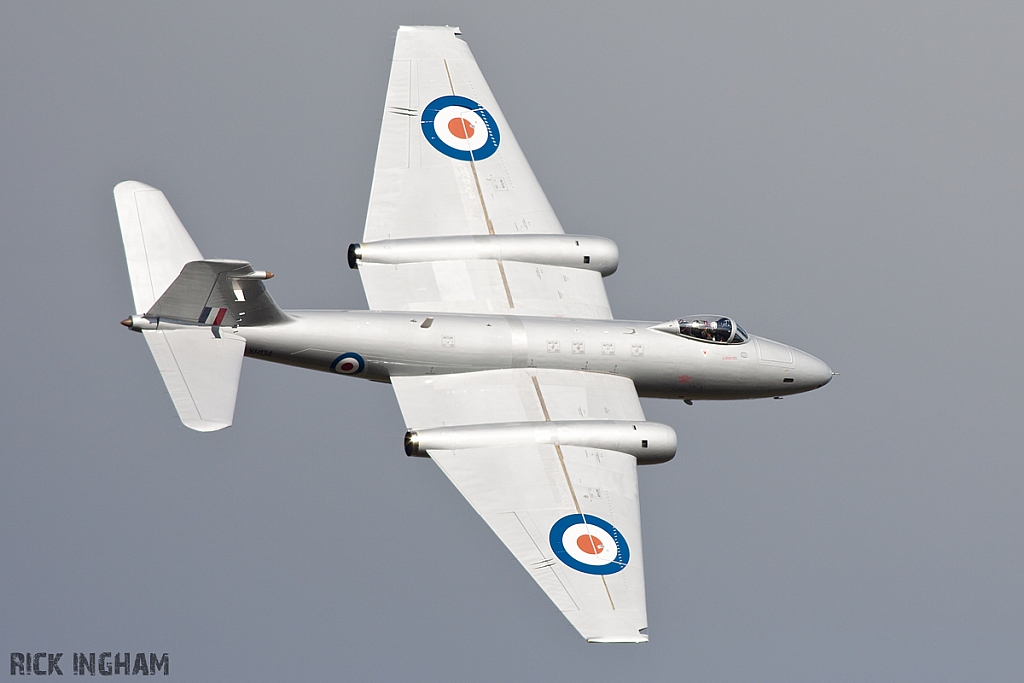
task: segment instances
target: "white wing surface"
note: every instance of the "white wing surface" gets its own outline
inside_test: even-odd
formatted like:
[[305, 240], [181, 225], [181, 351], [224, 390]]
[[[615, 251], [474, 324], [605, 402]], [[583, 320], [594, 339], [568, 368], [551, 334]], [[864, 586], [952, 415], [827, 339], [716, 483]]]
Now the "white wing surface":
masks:
[[[647, 626], [639, 503], [635, 456], [613, 450], [553, 443], [510, 442], [499, 437], [496, 443], [479, 447], [428, 450], [430, 455], [582, 636], [592, 642], [645, 642]], [[506, 423], [518, 424], [591, 420], [644, 421], [644, 416], [631, 379], [576, 371], [523, 368], [438, 376], [391, 378], [409, 429], [487, 425], [474, 431], [476, 441], [490, 428], [497, 434]]]
[[[466, 235], [560, 234], [564, 233], [472, 55], [456, 27], [401, 27], [398, 31], [363, 241]], [[591, 270], [487, 259], [438, 261], [398, 264], [363, 264], [359, 267], [370, 309], [612, 318], [601, 275]]]

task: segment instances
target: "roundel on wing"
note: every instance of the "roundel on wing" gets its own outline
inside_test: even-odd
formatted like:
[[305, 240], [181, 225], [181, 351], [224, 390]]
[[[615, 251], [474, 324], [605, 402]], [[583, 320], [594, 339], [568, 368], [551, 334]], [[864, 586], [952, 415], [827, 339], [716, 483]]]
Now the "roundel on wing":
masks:
[[365, 367], [365, 360], [358, 354], [350, 352], [338, 356], [332, 363], [330, 367], [331, 370], [340, 374], [357, 374], [363, 371]]
[[549, 534], [549, 543], [557, 558], [571, 568], [584, 573], [599, 575], [606, 575], [618, 572], [625, 568], [629, 560], [629, 550], [627, 542], [618, 529], [605, 520], [593, 515], [573, 514], [559, 519], [552, 527]]
[[436, 150], [449, 157], [464, 161], [478, 161], [490, 157], [497, 150], [500, 140], [499, 130], [491, 114], [483, 107], [471, 99], [459, 96], [452, 95], [437, 98], [425, 107], [421, 116], [421, 125], [424, 136]]

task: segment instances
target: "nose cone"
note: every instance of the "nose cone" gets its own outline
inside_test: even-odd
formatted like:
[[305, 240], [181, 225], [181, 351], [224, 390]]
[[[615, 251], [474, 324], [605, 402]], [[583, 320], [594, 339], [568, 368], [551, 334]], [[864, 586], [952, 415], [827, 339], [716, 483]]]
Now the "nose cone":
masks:
[[824, 386], [832, 379], [833, 373], [830, 367], [819, 359], [809, 354], [794, 348], [795, 373], [798, 384], [804, 391], [812, 390]]

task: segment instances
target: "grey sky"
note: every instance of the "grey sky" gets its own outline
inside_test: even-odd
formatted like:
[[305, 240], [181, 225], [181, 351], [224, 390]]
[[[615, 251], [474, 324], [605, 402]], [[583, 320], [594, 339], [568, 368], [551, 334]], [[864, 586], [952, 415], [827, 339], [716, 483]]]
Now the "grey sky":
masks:
[[[1017, 3], [659, 4], [408, 2], [381, 9], [370, 4], [6, 3], [0, 10], [0, 267], [6, 287], [0, 310], [0, 657], [18, 651], [168, 651], [176, 680], [493, 680], [912, 681], [1019, 680], [1024, 666], [1024, 592], [1021, 259], [1024, 242], [1024, 5]], [[283, 307], [364, 308], [360, 279], [345, 264], [345, 248], [362, 233], [394, 32], [399, 23], [459, 24], [566, 231], [612, 237], [623, 253], [619, 272], [605, 281], [616, 317], [661, 320], [697, 311], [729, 313], [753, 333], [780, 339], [821, 357], [843, 375], [821, 391], [780, 401], [717, 403], [644, 402], [649, 418], [675, 426], [681, 446], [674, 462], [641, 470], [641, 486], [651, 643], [642, 647], [587, 646], [432, 463], [403, 456], [404, 426], [390, 387], [246, 360], [233, 428], [204, 436], [181, 427], [143, 340], [116, 324], [133, 310], [111, 190], [119, 180], [137, 179], [163, 189], [206, 257], [243, 258], [278, 274], [269, 289]]]

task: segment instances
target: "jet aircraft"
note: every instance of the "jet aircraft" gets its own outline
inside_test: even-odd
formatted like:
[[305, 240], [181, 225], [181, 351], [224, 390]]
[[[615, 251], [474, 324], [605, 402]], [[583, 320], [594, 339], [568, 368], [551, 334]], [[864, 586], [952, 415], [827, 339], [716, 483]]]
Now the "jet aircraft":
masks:
[[406, 424], [405, 453], [432, 458], [579, 633], [589, 642], [644, 642], [648, 640], [637, 466], [666, 462], [675, 455], [677, 442], [673, 428], [645, 420], [639, 396], [695, 401], [776, 397], [817, 389], [834, 376], [825, 362], [790, 346], [750, 334], [728, 316], [701, 314], [651, 322], [613, 319], [602, 280], [618, 268], [618, 246], [604, 237], [565, 234], [457, 27], [401, 27], [397, 34], [363, 239], [348, 249], [347, 262], [360, 275], [370, 310], [341, 311], [281, 310], [263, 283], [274, 275], [244, 261], [204, 259], [161, 191], [132, 180], [113, 189], [136, 310], [122, 324], [144, 335], [182, 423], [201, 432], [231, 426], [243, 356], [393, 385]]

